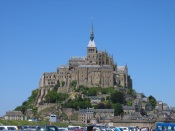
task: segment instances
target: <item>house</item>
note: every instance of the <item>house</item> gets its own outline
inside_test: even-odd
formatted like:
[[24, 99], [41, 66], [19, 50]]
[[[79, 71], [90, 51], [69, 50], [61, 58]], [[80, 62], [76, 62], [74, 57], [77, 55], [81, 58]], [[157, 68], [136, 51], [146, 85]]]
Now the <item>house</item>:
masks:
[[83, 109], [79, 110], [78, 116], [78, 120], [82, 122], [82, 124], [85, 124], [89, 123], [90, 120], [94, 118], [94, 108], [86, 108], [88, 109]]
[[23, 120], [24, 115], [23, 115], [21, 111], [10, 111], [5, 113], [7, 114], [3, 117], [5, 117], [5, 120]]
[[103, 98], [96, 96], [90, 96], [87, 98], [89, 98], [92, 105], [97, 105], [97, 104], [101, 103], [101, 99]]
[[133, 106], [123, 106], [123, 110], [124, 114], [130, 114], [135, 112], [135, 107]]
[[145, 106], [145, 110], [147, 111], [151, 111], [152, 110], [152, 106], [148, 101]]
[[112, 120], [114, 117], [114, 109], [101, 109], [87, 108], [88, 109], [83, 109], [79, 110], [78, 120], [82, 122], [84, 124], [90, 123], [90, 121], [105, 120]]
[[96, 109], [95, 112], [95, 116], [96, 118], [105, 120], [106, 119], [113, 119], [114, 115], [114, 109]]
[[133, 96], [129, 94], [125, 94], [125, 100], [128, 102], [133, 100]]
[[137, 99], [141, 99], [145, 97], [143, 93], [136, 93], [136, 97]]
[[135, 111], [138, 112], [141, 110], [142, 106], [142, 99], [140, 98], [136, 98], [133, 103], [133, 104], [135, 107]]

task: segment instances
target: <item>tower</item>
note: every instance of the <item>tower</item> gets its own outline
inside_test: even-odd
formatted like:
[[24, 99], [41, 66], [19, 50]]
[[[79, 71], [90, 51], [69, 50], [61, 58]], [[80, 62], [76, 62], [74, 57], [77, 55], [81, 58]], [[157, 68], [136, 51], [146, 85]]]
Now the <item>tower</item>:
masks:
[[96, 60], [97, 50], [94, 40], [94, 35], [93, 28], [93, 24], [91, 29], [90, 36], [90, 40], [87, 47], [87, 64], [92, 64], [92, 65], [96, 64]]

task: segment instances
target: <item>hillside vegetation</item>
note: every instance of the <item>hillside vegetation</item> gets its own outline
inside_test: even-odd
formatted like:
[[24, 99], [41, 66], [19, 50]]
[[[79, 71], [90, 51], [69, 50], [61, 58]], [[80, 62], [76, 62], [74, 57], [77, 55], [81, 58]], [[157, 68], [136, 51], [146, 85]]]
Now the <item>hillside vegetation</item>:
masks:
[[[44, 103], [56, 103], [57, 106], [58, 104], [60, 109], [65, 108], [73, 108], [76, 110], [89, 108], [102, 109], [114, 109], [114, 115], [119, 115], [123, 113], [123, 110], [122, 105], [126, 105], [131, 106], [133, 101], [134, 100], [136, 95], [134, 90], [132, 88], [128, 89], [127, 93], [131, 95], [134, 98], [130, 101], [125, 102], [125, 94], [126, 93], [117, 91], [112, 87], [107, 88], [95, 87], [90, 87], [90, 88], [83, 86], [78, 86], [80, 87], [73, 88], [72, 91], [68, 94], [63, 93], [59, 93], [55, 90], [53, 90], [49, 91], [45, 97]], [[42, 114], [38, 112], [37, 114], [37, 109], [35, 105], [37, 97], [38, 91], [38, 89], [34, 90], [33, 89], [31, 96], [27, 98], [29, 99], [27, 101], [23, 102], [21, 106], [19, 106], [14, 110], [22, 111], [24, 115], [25, 114], [26, 114], [27, 109], [32, 109], [32, 111], [34, 115], [35, 118], [40, 118], [40, 114]], [[96, 105], [92, 105], [89, 98], [91, 96], [98, 96], [102, 98], [102, 102]], [[155, 98], [152, 96], [150, 96], [149, 99], [151, 103], [152, 107], [152, 109], [154, 109], [156, 102]], [[142, 115], [143, 114], [146, 112], [142, 111]], [[60, 113], [56, 114], [59, 115], [59, 114]]]
[[34, 90], [33, 89], [31, 96], [27, 98], [29, 99], [25, 101], [24, 101], [21, 106], [18, 106], [14, 109], [17, 111], [21, 111], [24, 115], [26, 113], [27, 109], [32, 109], [33, 114], [36, 116], [37, 114], [37, 109], [35, 105], [36, 100], [38, 93], [38, 89]]

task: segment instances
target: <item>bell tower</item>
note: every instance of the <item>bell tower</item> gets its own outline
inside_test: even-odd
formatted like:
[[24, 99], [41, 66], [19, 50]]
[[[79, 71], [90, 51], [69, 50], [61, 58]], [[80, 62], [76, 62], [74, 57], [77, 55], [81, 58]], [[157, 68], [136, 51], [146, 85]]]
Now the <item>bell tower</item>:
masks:
[[90, 36], [90, 40], [87, 47], [87, 64], [91, 64], [89, 65], [93, 64], [92, 65], [96, 64], [96, 60], [97, 50], [94, 40], [94, 35], [93, 28], [93, 24], [91, 29]]

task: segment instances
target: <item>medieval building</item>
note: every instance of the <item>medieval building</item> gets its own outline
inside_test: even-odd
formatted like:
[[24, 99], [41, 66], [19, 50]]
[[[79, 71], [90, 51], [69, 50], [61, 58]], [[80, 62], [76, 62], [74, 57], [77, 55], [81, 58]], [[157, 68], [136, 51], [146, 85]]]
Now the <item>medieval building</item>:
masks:
[[43, 74], [40, 80], [39, 87], [39, 92], [37, 100], [37, 104], [39, 104], [44, 98], [48, 91], [52, 89], [57, 85], [58, 87], [58, 92], [63, 92], [68, 93], [71, 89], [71, 82], [76, 80], [77, 86], [83, 85], [87, 87], [96, 87], [98, 86], [106, 88], [107, 87], [111, 87], [118, 88], [116, 87], [131, 88], [132, 86], [132, 81], [128, 73], [128, 69], [127, 65], [123, 66], [119, 66], [115, 64], [114, 65], [114, 61], [113, 56], [111, 56], [105, 51], [100, 51], [98, 50], [94, 41], [94, 37], [93, 26], [92, 26], [90, 34], [90, 38], [89, 43], [88, 42], [86, 53], [87, 51], [87, 56], [85, 57], [70, 57], [69, 62], [68, 60], [68, 65], [63, 65], [58, 67], [56, 71], [56, 72], [47, 73], [43, 73]]

